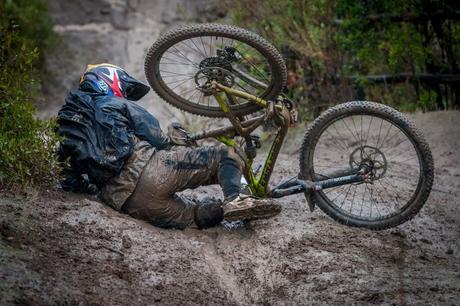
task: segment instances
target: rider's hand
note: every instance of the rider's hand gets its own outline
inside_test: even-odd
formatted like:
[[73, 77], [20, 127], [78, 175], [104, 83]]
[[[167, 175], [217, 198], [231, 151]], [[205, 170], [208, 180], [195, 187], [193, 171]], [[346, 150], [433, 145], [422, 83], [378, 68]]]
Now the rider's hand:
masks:
[[169, 137], [170, 142], [172, 145], [191, 146], [197, 146], [197, 145], [196, 141], [190, 139], [190, 134], [180, 123], [174, 122], [169, 125], [168, 128], [167, 136]]

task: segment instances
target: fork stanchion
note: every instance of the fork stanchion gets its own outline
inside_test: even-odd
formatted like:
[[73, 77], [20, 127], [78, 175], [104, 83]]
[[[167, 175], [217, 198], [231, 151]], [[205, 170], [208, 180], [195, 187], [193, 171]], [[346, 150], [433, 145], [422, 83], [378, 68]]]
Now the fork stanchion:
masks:
[[273, 198], [278, 198], [299, 193], [309, 193], [348, 184], [359, 183], [365, 181], [365, 175], [361, 174], [354, 174], [346, 176], [333, 178], [314, 182], [306, 180], [297, 179], [293, 180], [289, 180], [281, 183], [270, 191], [269, 196]]

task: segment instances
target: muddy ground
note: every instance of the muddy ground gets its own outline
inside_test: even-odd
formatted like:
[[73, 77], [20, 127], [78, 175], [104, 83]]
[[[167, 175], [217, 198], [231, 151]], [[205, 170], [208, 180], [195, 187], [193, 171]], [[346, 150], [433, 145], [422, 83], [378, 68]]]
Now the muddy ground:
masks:
[[[347, 227], [336, 223], [320, 211], [309, 213], [303, 195], [282, 198], [283, 210], [275, 219], [253, 222], [239, 228], [229, 229], [222, 226], [206, 230], [163, 230], [116, 212], [100, 203], [94, 198], [60, 192], [27, 195], [23, 198], [1, 197], [0, 205], [0, 304], [50, 305], [147, 305], [151, 304], [172, 305], [180, 304], [235, 305], [260, 304], [309, 304], [458, 305], [460, 301], [460, 178], [460, 112], [436, 112], [412, 116], [424, 132], [432, 148], [436, 165], [436, 176], [432, 193], [425, 207], [413, 220], [394, 229], [377, 232]], [[288, 175], [294, 175], [298, 172], [297, 157], [293, 153], [302, 132], [294, 130], [289, 144], [281, 155], [273, 182]], [[201, 188], [191, 193], [201, 196], [214, 194], [219, 188]]]
[[[460, 304], [460, 177], [460, 112], [438, 112], [416, 115], [415, 119], [427, 136], [435, 157], [436, 175], [433, 191], [426, 205], [414, 220], [395, 229], [377, 232], [346, 227], [335, 222], [318, 210], [310, 214], [303, 196], [298, 195], [282, 199], [283, 211], [278, 217], [270, 220], [253, 222], [242, 227], [229, 229], [222, 226], [206, 230], [163, 230], [116, 212], [100, 203], [94, 198], [60, 192], [31, 193], [21, 196], [0, 196], [0, 305], [18, 304], [29, 305], [174, 305], [178, 304], [235, 305], [260, 304], [386, 304], [451, 305]], [[107, 61], [121, 65], [137, 77], [143, 78], [143, 60], [147, 49], [160, 33], [179, 22], [196, 21], [212, 21], [224, 15], [208, 4], [215, 1], [157, 0], [90, 0], [79, 1], [49, 0], [56, 31], [61, 37], [61, 46], [46, 58], [50, 79], [38, 104], [40, 117], [48, 117], [56, 114], [67, 91], [76, 88], [79, 76], [86, 64]], [[292, 131], [290, 141], [279, 158], [273, 179], [275, 183], [283, 177], [296, 175], [298, 171], [298, 152], [303, 128]], [[155, 114], [164, 126], [173, 118], [182, 122], [189, 117], [161, 103], [151, 92], [141, 104]], [[219, 194], [219, 187], [208, 187], [189, 192], [197, 196]]]

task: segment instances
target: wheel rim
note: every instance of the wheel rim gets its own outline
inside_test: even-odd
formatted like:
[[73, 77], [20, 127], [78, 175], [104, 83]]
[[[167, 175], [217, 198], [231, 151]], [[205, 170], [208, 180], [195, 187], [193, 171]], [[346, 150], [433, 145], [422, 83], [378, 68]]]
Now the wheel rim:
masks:
[[[206, 93], [201, 89], [197, 89], [197, 85], [205, 83], [208, 76], [202, 71], [213, 69], [232, 73], [234, 80], [232, 87], [264, 98], [271, 90], [274, 84], [270, 64], [268, 60], [257, 47], [246, 41], [225, 35], [200, 34], [190, 36], [165, 47], [159, 54], [155, 66], [155, 74], [161, 87], [173, 98], [187, 104], [191, 104], [203, 110], [222, 111], [211, 93]], [[236, 98], [234, 109], [250, 105], [247, 101]], [[222, 58], [234, 54], [240, 57], [236, 60], [225, 63]], [[226, 49], [234, 47], [235, 52]], [[264, 82], [265, 88], [260, 85]], [[248, 82], [248, 76], [252, 78]]]
[[[322, 191], [317, 194], [335, 210], [351, 219], [366, 221], [381, 221], [402, 213], [412, 203], [419, 192], [422, 181], [422, 160], [421, 155], [412, 137], [395, 122], [375, 114], [347, 114], [333, 121], [323, 128], [317, 141], [311, 159], [311, 173], [313, 177], [324, 178], [325, 169], [335, 170], [355, 168], [359, 168], [361, 163], [366, 163], [374, 149], [378, 150], [375, 154], [376, 164], [381, 167], [377, 172], [374, 179], [370, 182], [340, 186]], [[360, 152], [362, 147], [367, 153], [362, 160], [352, 153]]]

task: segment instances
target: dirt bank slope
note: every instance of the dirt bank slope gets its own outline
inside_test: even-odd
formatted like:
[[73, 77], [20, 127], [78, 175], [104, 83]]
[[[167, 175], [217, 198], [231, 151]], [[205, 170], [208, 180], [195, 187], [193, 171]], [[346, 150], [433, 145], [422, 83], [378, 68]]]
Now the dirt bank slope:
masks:
[[[434, 188], [426, 206], [414, 220], [395, 229], [377, 232], [350, 228], [337, 224], [320, 211], [307, 212], [306, 204], [301, 195], [282, 199], [284, 209], [279, 217], [271, 220], [254, 222], [246, 226], [231, 230], [220, 227], [203, 231], [189, 229], [184, 231], [162, 230], [113, 211], [93, 199], [71, 194], [37, 195], [22, 199], [0, 198], [0, 304], [63, 304], [74, 305], [99, 304], [103, 305], [192, 304], [324, 304], [460, 304], [460, 213], [458, 208], [460, 196], [460, 112], [438, 112], [414, 116], [425, 133], [432, 147], [436, 163], [436, 176]], [[274, 180], [297, 173], [297, 160], [286, 151], [281, 157]], [[219, 189], [211, 188], [194, 192], [200, 195], [213, 193]]]
[[[64, 102], [64, 98], [69, 91], [77, 88], [80, 77], [87, 65], [106, 62], [121, 66], [133, 76], [146, 82], [144, 75], [144, 59], [148, 49], [163, 31], [183, 23], [196, 22], [208, 22], [218, 20], [226, 14], [221, 4], [215, 0], [158, 0], [154, 1], [146, 0], [82, 0], [78, 1], [66, 0], [49, 0], [49, 9], [54, 25], [54, 31], [59, 35], [59, 43], [53, 51], [46, 55], [46, 68], [50, 73], [46, 75], [42, 96], [38, 98], [37, 104], [39, 117], [46, 118], [55, 116]], [[156, 115], [164, 126], [171, 118], [182, 119], [186, 117], [185, 113], [165, 107], [157, 96], [152, 91], [138, 103]]]

